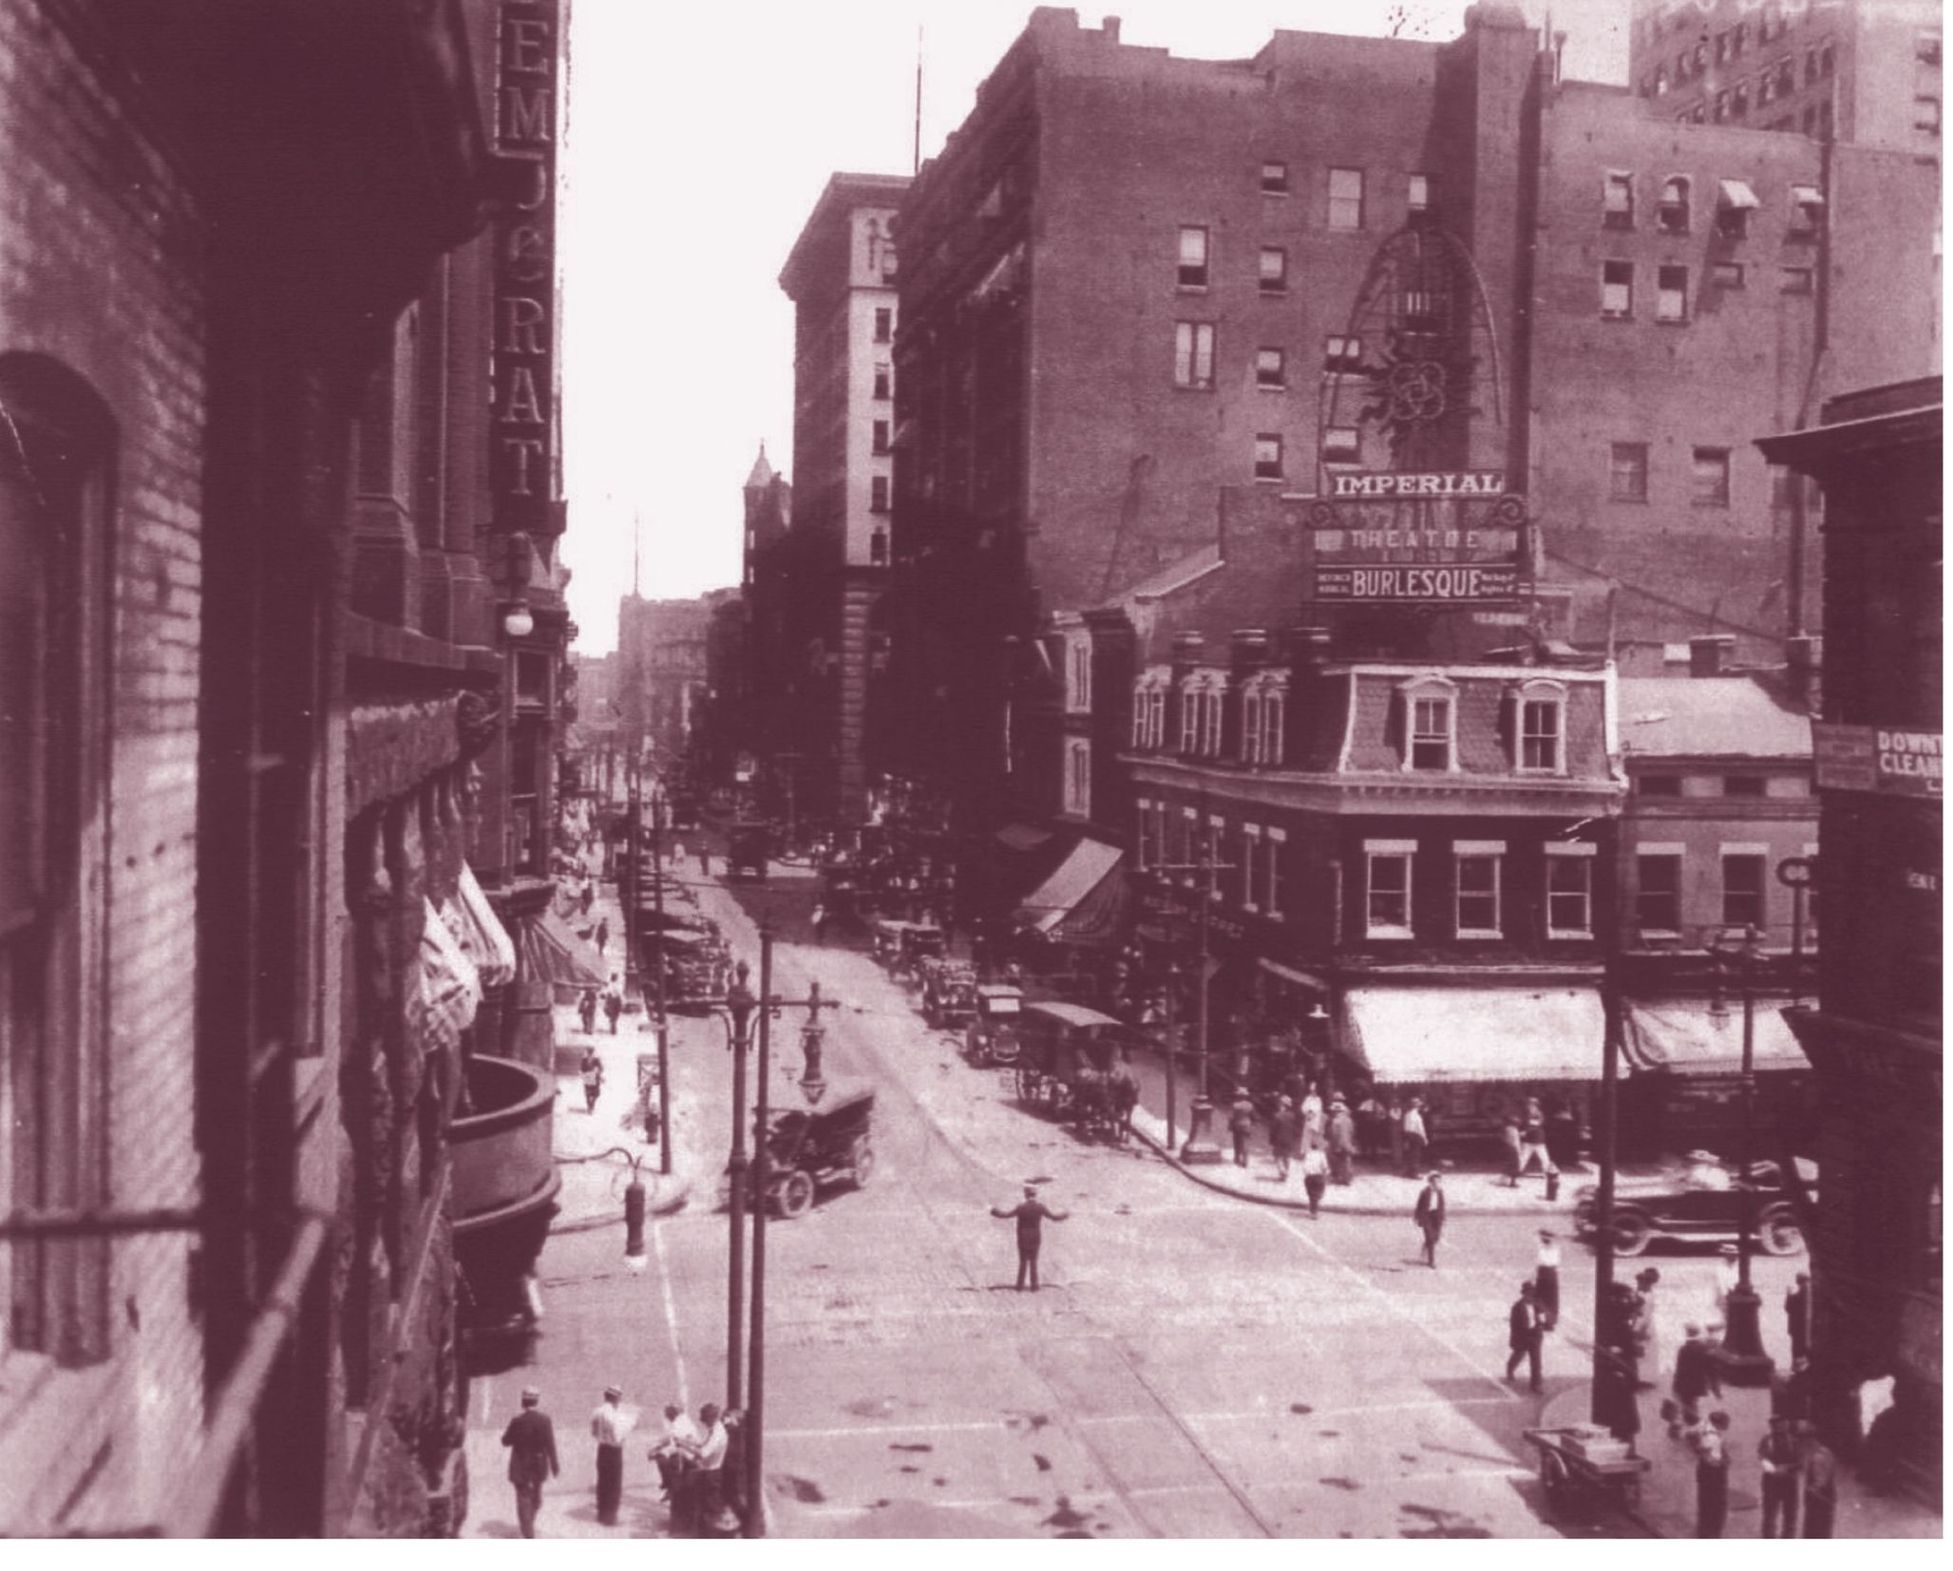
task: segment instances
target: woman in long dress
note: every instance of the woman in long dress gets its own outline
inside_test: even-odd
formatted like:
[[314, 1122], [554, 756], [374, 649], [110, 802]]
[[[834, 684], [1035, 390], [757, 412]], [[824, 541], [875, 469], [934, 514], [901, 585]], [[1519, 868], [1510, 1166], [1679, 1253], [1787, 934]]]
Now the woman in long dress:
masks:
[[1657, 1290], [1660, 1280], [1660, 1271], [1651, 1267], [1640, 1271], [1636, 1278], [1637, 1307], [1635, 1333], [1639, 1358], [1640, 1386], [1653, 1386], [1657, 1381], [1663, 1368], [1657, 1308]]

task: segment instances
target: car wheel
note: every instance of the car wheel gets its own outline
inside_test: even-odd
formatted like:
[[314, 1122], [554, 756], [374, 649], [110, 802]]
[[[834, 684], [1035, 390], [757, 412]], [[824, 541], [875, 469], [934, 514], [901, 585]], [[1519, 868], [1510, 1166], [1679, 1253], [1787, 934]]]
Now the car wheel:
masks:
[[1632, 1257], [1642, 1254], [1646, 1249], [1653, 1235], [1652, 1225], [1642, 1213], [1631, 1211], [1623, 1212], [1617, 1211], [1613, 1219], [1614, 1249], [1617, 1256]]
[[1575, 1206], [1573, 1218], [1576, 1235], [1584, 1239], [1590, 1237], [1596, 1232], [1595, 1203], [1590, 1199], [1579, 1201]]
[[1794, 1211], [1787, 1205], [1776, 1205], [1767, 1209], [1758, 1220], [1758, 1241], [1764, 1252], [1773, 1256], [1785, 1256], [1802, 1252], [1806, 1246], [1802, 1227]]
[[812, 1176], [802, 1169], [794, 1169], [781, 1183], [778, 1190], [778, 1208], [783, 1219], [795, 1219], [805, 1214], [812, 1206], [815, 1196], [815, 1185]]

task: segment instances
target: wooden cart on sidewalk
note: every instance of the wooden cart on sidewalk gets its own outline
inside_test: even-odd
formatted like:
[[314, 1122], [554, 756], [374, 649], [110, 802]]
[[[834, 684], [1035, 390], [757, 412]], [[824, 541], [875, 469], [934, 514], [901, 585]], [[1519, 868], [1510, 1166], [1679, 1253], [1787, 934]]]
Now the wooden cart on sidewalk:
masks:
[[1625, 1443], [1588, 1424], [1555, 1428], [1527, 1428], [1523, 1437], [1537, 1450], [1539, 1474], [1551, 1510], [1591, 1516], [1598, 1507], [1632, 1508], [1638, 1504], [1641, 1478], [1652, 1466], [1649, 1458], [1634, 1453]]

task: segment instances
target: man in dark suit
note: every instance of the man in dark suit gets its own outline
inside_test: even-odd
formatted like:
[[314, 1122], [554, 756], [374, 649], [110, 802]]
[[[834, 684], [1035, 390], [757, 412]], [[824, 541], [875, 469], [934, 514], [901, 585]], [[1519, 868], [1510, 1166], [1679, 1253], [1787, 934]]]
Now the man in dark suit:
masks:
[[1060, 1222], [1068, 1219], [1068, 1213], [1048, 1208], [1039, 1200], [1035, 1186], [1026, 1183], [1023, 1190], [1024, 1199], [1013, 1208], [991, 1207], [991, 1214], [998, 1219], [1015, 1219], [1018, 1257], [1017, 1290], [1022, 1291], [1028, 1278], [1031, 1291], [1039, 1291], [1038, 1261], [1041, 1245], [1041, 1225], [1044, 1220]]
[[1436, 1172], [1430, 1172], [1425, 1188], [1419, 1192], [1414, 1210], [1414, 1221], [1423, 1235], [1423, 1255], [1426, 1265], [1435, 1269], [1435, 1252], [1443, 1230], [1446, 1208], [1445, 1197], [1440, 1185], [1440, 1175]]
[[1810, 1277], [1808, 1272], [1798, 1272], [1794, 1287], [1786, 1294], [1784, 1305], [1792, 1362], [1808, 1359], [1810, 1355], [1812, 1311]]
[[521, 1393], [522, 1410], [508, 1423], [501, 1441], [511, 1451], [508, 1476], [515, 1489], [520, 1536], [533, 1539], [545, 1481], [561, 1473], [551, 1420], [539, 1409], [540, 1392], [531, 1386]]
[[1507, 1381], [1512, 1380], [1521, 1361], [1528, 1363], [1530, 1391], [1537, 1393], [1541, 1391], [1541, 1350], [1543, 1325], [1533, 1281], [1525, 1281], [1520, 1284], [1519, 1296], [1511, 1306], [1509, 1314], [1509, 1356], [1505, 1373]]

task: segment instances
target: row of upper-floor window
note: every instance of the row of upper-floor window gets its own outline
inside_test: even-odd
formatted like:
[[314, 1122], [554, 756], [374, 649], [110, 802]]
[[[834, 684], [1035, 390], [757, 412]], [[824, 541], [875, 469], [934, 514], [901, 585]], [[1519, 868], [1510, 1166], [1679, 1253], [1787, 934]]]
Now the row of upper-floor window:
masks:
[[[1714, 41], [1702, 40], [1678, 52], [1671, 64], [1667, 59], [1643, 73], [1639, 85], [1640, 97], [1658, 97], [1702, 78], [1713, 68], [1731, 64], [1744, 53], [1740, 43], [1730, 52], [1724, 46], [1742, 32], [1741, 23], [1733, 32], [1718, 35]], [[1835, 42], [1827, 38], [1807, 44], [1800, 53], [1796, 48], [1762, 66], [1756, 78], [1758, 94], [1785, 95], [1798, 89], [1801, 68], [1801, 86], [1812, 86], [1833, 76], [1836, 69]], [[1734, 90], [1747, 92], [1750, 79], [1746, 77], [1734, 84]], [[1916, 48], [1922, 48], [1925, 37], [1932, 36], [1935, 58], [1938, 35], [1921, 35]]]
[[[1215, 389], [1218, 325], [1212, 321], [1182, 320], [1174, 322], [1172, 381], [1177, 388], [1202, 391]], [[1285, 346], [1261, 344], [1254, 351], [1255, 386], [1264, 390], [1279, 391], [1289, 387], [1289, 354]], [[1325, 337], [1320, 369], [1325, 373], [1349, 372], [1361, 368], [1364, 340], [1351, 335], [1330, 335]]]
[[[1694, 314], [1690, 270], [1686, 265], [1661, 263], [1654, 267], [1654, 310], [1651, 319], [1658, 324], [1683, 325], [1691, 321]], [[1636, 318], [1636, 263], [1623, 259], [1604, 259], [1600, 268], [1599, 316], [1605, 321], [1630, 321]], [[1758, 269], [1747, 263], [1717, 260], [1703, 270], [1703, 288], [1721, 293], [1747, 290]], [[1786, 265], [1775, 269], [1779, 294], [1805, 296], [1815, 293], [1816, 271], [1813, 265]]]
[[1793, 797], [1808, 798], [1811, 791], [1810, 778], [1803, 773], [1732, 773], [1701, 775], [1657, 771], [1638, 772], [1631, 777], [1630, 788], [1635, 797], [1667, 799], [1714, 797], [1752, 799]]
[[1211, 899], [1275, 921], [1285, 918], [1287, 833], [1284, 827], [1237, 819], [1231, 835], [1225, 818], [1218, 814], [1201, 815], [1193, 808], [1142, 797], [1136, 799], [1135, 852], [1138, 869], [1171, 879], [1192, 890], [1208, 889]]
[[[1733, 506], [1731, 447], [1696, 445], [1689, 448], [1689, 500], [1693, 506], [1723, 508]], [[1608, 498], [1615, 502], [1646, 503], [1650, 501], [1650, 443], [1643, 441], [1622, 441], [1609, 444]], [[1802, 488], [1806, 507], [1813, 519], [1822, 517], [1822, 490], [1782, 466], [1770, 466], [1770, 504], [1773, 510], [1786, 510], [1796, 505], [1798, 489]]]
[[[1722, 176], [1715, 183], [1715, 231], [1725, 239], [1747, 238], [1751, 214], [1763, 207], [1749, 180]], [[1655, 205], [1655, 229], [1662, 234], [1687, 235], [1692, 229], [1694, 181], [1687, 175], [1671, 174], [1661, 178]], [[1792, 180], [1786, 187], [1787, 215], [1784, 238], [1794, 240], [1816, 240], [1822, 224], [1826, 198], [1819, 186]], [[1608, 170], [1602, 175], [1601, 208], [1603, 226], [1612, 229], [1634, 229], [1637, 218], [1637, 178], [1632, 171]]]
[[[1326, 171], [1322, 228], [1339, 232], [1362, 231], [1367, 225], [1371, 195], [1368, 171], [1353, 167], [1331, 167]], [[1181, 290], [1207, 289], [1217, 275], [1213, 229], [1210, 225], [1184, 224], [1178, 227], [1175, 282]], [[1263, 293], [1280, 294], [1287, 289], [1286, 247], [1257, 243], [1257, 280]], [[1435, 178], [1426, 173], [1410, 173], [1405, 178], [1404, 194], [1406, 213], [1413, 215], [1433, 211]], [[1267, 161], [1261, 165], [1261, 190], [1265, 195], [1280, 196], [1289, 194], [1289, 165]]]
[[[1195, 672], [1175, 683], [1154, 673], [1134, 681], [1130, 744], [1141, 751], [1167, 748], [1169, 689], [1177, 696], [1177, 752], [1186, 757], [1222, 758], [1226, 739], [1225, 718], [1231, 684], [1223, 672]], [[1406, 771], [1455, 772], [1460, 768], [1455, 684], [1442, 677], [1419, 677], [1403, 684], [1393, 697], [1401, 767]], [[1568, 764], [1566, 745], [1566, 689], [1559, 683], [1536, 678], [1508, 691], [1502, 719], [1510, 765], [1521, 774], [1565, 774]], [[1265, 675], [1248, 679], [1239, 692], [1240, 726], [1235, 739], [1235, 759], [1246, 764], [1273, 766], [1285, 763], [1287, 686], [1279, 678]]]
[[[1364, 935], [1370, 939], [1406, 940], [1440, 935], [1419, 932], [1419, 919], [1432, 909], [1417, 898], [1418, 878], [1446, 877], [1448, 929], [1442, 936], [1473, 941], [1507, 937], [1507, 844], [1499, 840], [1456, 840], [1444, 859], [1413, 840], [1377, 839], [1364, 841], [1363, 892]], [[1542, 898], [1545, 937], [1553, 939], [1590, 939], [1593, 935], [1595, 845], [1584, 842], [1551, 842], [1543, 845], [1544, 859]]]
[[[1771, 848], [1760, 844], [1726, 844], [1717, 848], [1713, 865], [1716, 876], [1692, 907], [1689, 897], [1689, 849], [1681, 844], [1642, 844], [1634, 853], [1630, 911], [1638, 937], [1661, 939], [1680, 937], [1692, 927], [1753, 928], [1769, 935], [1795, 899], [1794, 891], [1777, 883], [1778, 895], [1772, 896]], [[1805, 890], [1801, 912], [1788, 913], [1801, 919], [1805, 944], [1814, 942], [1818, 916], [1815, 884]], [[1816, 846], [1806, 845], [1804, 855], [1815, 855]]]

